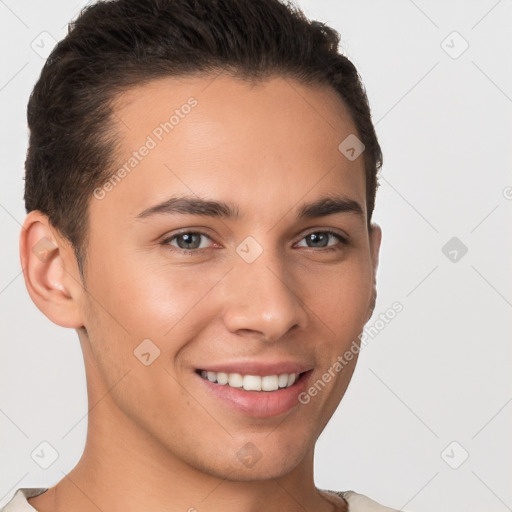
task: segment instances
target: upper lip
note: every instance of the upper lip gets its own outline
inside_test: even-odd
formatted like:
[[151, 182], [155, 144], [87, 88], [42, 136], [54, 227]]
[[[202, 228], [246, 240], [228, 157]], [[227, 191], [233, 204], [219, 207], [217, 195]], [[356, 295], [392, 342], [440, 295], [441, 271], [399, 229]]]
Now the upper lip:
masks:
[[243, 362], [232, 362], [213, 364], [208, 364], [198, 367], [198, 370], [203, 370], [216, 372], [235, 373], [246, 375], [253, 375], [262, 376], [288, 374], [294, 373], [298, 374], [312, 369], [312, 366], [304, 363], [290, 361], [274, 362], [269, 363], [253, 361], [247, 361]]

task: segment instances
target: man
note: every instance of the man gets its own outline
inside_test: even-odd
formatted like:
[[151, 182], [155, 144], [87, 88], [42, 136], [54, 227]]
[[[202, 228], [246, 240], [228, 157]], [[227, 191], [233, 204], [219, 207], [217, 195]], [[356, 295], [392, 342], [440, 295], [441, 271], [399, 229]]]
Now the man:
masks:
[[89, 404], [87, 441], [83, 456], [73, 470], [51, 489], [20, 489], [3, 512], [29, 511], [220, 511], [391, 511], [358, 493], [317, 490], [313, 477], [314, 444], [344, 395], [356, 365], [359, 337], [375, 306], [375, 278], [382, 231], [371, 220], [382, 157], [362, 84], [352, 63], [338, 52], [339, 35], [324, 24], [308, 21], [300, 11], [273, 0], [119, 0], [88, 6], [50, 56], [27, 106], [30, 140], [26, 164], [26, 218], [19, 242], [26, 286], [37, 307], [56, 324], [77, 330], [84, 356]]

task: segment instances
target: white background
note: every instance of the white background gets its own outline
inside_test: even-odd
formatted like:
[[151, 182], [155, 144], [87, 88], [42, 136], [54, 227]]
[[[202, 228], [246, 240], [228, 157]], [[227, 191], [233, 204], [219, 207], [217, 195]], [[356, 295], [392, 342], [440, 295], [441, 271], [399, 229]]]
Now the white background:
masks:
[[[364, 347], [349, 391], [317, 444], [316, 486], [336, 490], [354, 489], [386, 505], [415, 512], [470, 511], [500, 512], [512, 509], [512, 461], [511, 310], [512, 304], [510, 223], [512, 215], [511, 137], [512, 113], [511, 0], [454, 1], [398, 0], [389, 1], [299, 0], [307, 15], [335, 27], [342, 35], [342, 50], [356, 65], [366, 86], [385, 160], [374, 219], [383, 227], [378, 303], [371, 324], [397, 300], [405, 309]], [[1, 178], [0, 199], [1, 247], [0, 287], [1, 338], [0, 377], [0, 506], [8, 501], [17, 487], [51, 487], [76, 465], [84, 447], [87, 423], [87, 401], [82, 356], [76, 333], [53, 325], [35, 308], [25, 289], [18, 257], [18, 236], [24, 216], [22, 176], [27, 140], [25, 111], [28, 97], [45, 60], [38, 55], [66, 34], [66, 25], [86, 2], [0, 0], [0, 109]], [[44, 471], [31, 459], [31, 451], [46, 440], [60, 453], [54, 464]], [[469, 250], [454, 263], [442, 252], [442, 246], [456, 236]]]

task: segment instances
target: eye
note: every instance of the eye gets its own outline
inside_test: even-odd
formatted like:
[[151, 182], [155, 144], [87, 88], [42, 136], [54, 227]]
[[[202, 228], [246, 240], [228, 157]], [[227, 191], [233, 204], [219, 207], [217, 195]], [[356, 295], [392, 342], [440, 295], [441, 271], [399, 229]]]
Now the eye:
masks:
[[[184, 253], [189, 253], [210, 247], [209, 242], [213, 242], [209, 236], [202, 232], [188, 231], [175, 234], [162, 241], [162, 245], [172, 246], [177, 250]], [[308, 234], [299, 242], [298, 246], [312, 248], [324, 249], [324, 251], [330, 251], [341, 250], [343, 246], [348, 245], [348, 240], [341, 235], [332, 231], [316, 231]], [[303, 240], [306, 241], [306, 245], [301, 245]], [[336, 241], [340, 242], [337, 245]]]
[[344, 246], [348, 244], [347, 239], [339, 234], [331, 231], [316, 231], [306, 235], [301, 241], [304, 240], [306, 241], [306, 247], [313, 248], [324, 248], [326, 251], [339, 250], [343, 247], [330, 247], [337, 244], [329, 244], [329, 241], [333, 239], [338, 240], [338, 242], [341, 242], [341, 246]]
[[208, 244], [204, 245], [202, 242], [202, 238], [211, 241], [211, 238], [205, 234], [200, 232], [183, 232], [174, 235], [162, 241], [162, 245], [170, 245], [179, 249], [183, 251], [190, 251], [196, 249], [200, 249], [207, 248]]

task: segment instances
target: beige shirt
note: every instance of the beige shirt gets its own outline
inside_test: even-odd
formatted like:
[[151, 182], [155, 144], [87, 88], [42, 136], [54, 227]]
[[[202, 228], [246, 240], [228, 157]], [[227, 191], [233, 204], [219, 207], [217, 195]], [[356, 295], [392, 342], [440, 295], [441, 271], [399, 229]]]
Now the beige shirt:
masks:
[[[365, 496], [352, 491], [339, 492], [327, 491], [344, 498], [348, 505], [349, 512], [398, 512], [397, 510], [382, 506]], [[45, 492], [47, 488], [19, 488], [15, 493], [13, 497], [4, 507], [0, 509], [0, 512], [37, 512], [37, 510], [28, 503], [27, 499], [33, 497], [37, 496]]]

